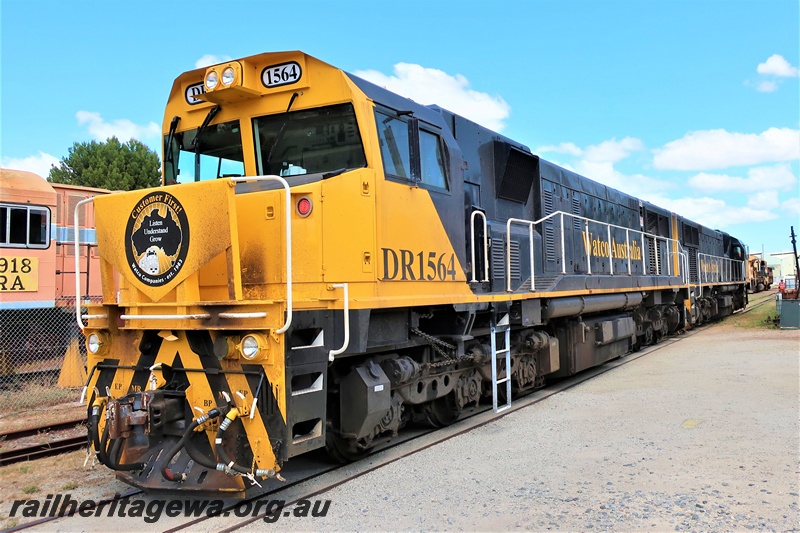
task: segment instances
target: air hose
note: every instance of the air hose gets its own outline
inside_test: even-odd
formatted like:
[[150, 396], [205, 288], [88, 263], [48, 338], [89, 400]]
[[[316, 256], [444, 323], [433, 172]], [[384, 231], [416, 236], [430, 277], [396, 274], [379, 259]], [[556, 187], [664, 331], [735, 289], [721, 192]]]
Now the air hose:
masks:
[[224, 447], [223, 437], [225, 432], [239, 415], [237, 408], [232, 408], [227, 413], [225, 419], [221, 422], [216, 435], [215, 444], [215, 448], [218, 462], [216, 469], [232, 476], [234, 472], [248, 476], [267, 477], [275, 477], [276, 473], [273, 469], [260, 469], [252, 470], [237, 464], [229, 457]]
[[209, 420], [220, 416], [221, 412], [217, 407], [205, 414], [192, 421], [189, 425], [181, 438], [169, 451], [164, 461], [161, 471], [163, 477], [170, 481], [185, 481], [187, 476], [185, 472], [178, 472], [174, 473], [169, 470], [168, 466], [177, 453], [183, 448], [194, 432], [195, 428]]

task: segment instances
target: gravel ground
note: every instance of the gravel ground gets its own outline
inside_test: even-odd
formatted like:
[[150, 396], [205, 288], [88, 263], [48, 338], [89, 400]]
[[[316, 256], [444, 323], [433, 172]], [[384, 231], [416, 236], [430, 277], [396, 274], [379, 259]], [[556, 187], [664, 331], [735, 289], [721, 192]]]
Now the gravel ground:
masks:
[[[326, 518], [283, 518], [276, 525], [282, 530], [505, 530], [509, 529], [594, 531], [599, 530], [699, 531], [718, 530], [800, 530], [798, 507], [798, 420], [800, 331], [748, 330], [722, 324], [706, 328], [685, 339], [539, 403], [358, 478], [319, 496], [332, 502]], [[263, 529], [264, 523], [256, 522], [248, 530]]]

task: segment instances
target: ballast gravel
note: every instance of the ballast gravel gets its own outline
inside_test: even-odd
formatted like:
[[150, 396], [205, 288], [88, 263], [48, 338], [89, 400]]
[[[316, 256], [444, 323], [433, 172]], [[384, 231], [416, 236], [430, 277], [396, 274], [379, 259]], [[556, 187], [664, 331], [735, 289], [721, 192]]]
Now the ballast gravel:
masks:
[[[332, 501], [326, 517], [285, 517], [273, 525], [282, 530], [367, 531], [451, 530], [480, 531], [519, 529], [538, 531], [800, 531], [798, 503], [798, 423], [800, 330], [749, 330], [721, 324], [702, 329], [681, 340], [545, 400], [364, 475], [316, 497]], [[259, 520], [243, 530], [263, 529]]]

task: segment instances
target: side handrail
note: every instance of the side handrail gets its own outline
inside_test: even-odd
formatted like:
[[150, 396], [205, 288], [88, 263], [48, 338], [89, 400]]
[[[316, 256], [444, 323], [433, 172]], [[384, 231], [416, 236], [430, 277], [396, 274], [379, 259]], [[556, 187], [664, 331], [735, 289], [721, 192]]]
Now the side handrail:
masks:
[[[79, 208], [85, 204], [94, 201], [93, 197], [79, 201], [74, 208], [74, 234], [73, 236], [75, 264], [75, 314], [77, 325], [82, 333], [86, 329], [80, 312], [81, 306], [80, 255], [77, 251], [80, 249], [79, 212]], [[88, 256], [87, 261], [92, 260]]]
[[333, 362], [335, 356], [344, 352], [349, 346], [350, 335], [349, 312], [349, 283], [340, 283], [338, 284], [332, 284], [330, 288], [334, 289], [343, 288], [343, 293], [344, 328], [344, 335], [343, 344], [338, 350], [329, 350], [329, 361]]
[[261, 175], [263, 176], [243, 177], [239, 177], [229, 178], [235, 183], [253, 181], [275, 181], [281, 184], [285, 191], [285, 242], [286, 264], [287, 306], [285, 324], [274, 333], [281, 334], [286, 332], [291, 325], [293, 317], [293, 294], [292, 271], [292, 259], [293, 249], [292, 245], [291, 208], [291, 196], [290, 187], [287, 181], [282, 177], [275, 175]]
[[488, 244], [487, 227], [487, 222], [485, 214], [482, 211], [474, 210], [471, 215], [470, 221], [471, 243], [472, 259], [471, 263], [472, 267], [472, 277], [471, 282], [477, 282], [476, 276], [475, 237], [474, 232], [476, 216], [480, 216], [482, 220], [483, 228], [484, 264], [484, 274], [482, 282], [489, 282], [489, 276]]
[[[703, 284], [722, 283], [735, 283], [745, 281], [744, 268], [744, 261], [735, 260], [729, 258], [702, 253], [697, 253], [697, 278], [701, 296]], [[715, 267], [710, 272], [708, 271], [711, 266]], [[738, 269], [734, 268], [739, 265]]]
[[[538, 220], [532, 221], [524, 219], [510, 218], [506, 224], [506, 266], [507, 292], [513, 292], [511, 286], [511, 224], [527, 225], [529, 229], [529, 250], [531, 269], [531, 292], [535, 292], [535, 276], [533, 238], [533, 227], [557, 216], [560, 217], [562, 274], [565, 274], [566, 252], [564, 242], [565, 229], [564, 224], [564, 216], [583, 221], [584, 230], [584, 239], [588, 236], [588, 223], [593, 223], [607, 226], [607, 240], [610, 251], [612, 247], [611, 228], [626, 230], [626, 248], [630, 255], [630, 231], [641, 234], [642, 246], [643, 248], [645, 237], [653, 238], [656, 250], [656, 275], [661, 275], [661, 267], [660, 262], [661, 248], [658, 241], [664, 241], [667, 245], [667, 253], [669, 254], [669, 245], [673, 244], [678, 250], [686, 252], [679, 240], [641, 231], [610, 223], [600, 221], [561, 211], [556, 211]], [[688, 269], [681, 274], [682, 282], [689, 279]], [[671, 262], [667, 261], [668, 276], [673, 276]], [[628, 274], [631, 275], [630, 257], [627, 257]], [[591, 261], [588, 260], [588, 274], [591, 275]], [[640, 261], [644, 270], [644, 252]], [[613, 262], [610, 262], [610, 272], [613, 276]], [[589, 244], [584, 240], [585, 247]], [[586, 254], [590, 258], [592, 254]]]

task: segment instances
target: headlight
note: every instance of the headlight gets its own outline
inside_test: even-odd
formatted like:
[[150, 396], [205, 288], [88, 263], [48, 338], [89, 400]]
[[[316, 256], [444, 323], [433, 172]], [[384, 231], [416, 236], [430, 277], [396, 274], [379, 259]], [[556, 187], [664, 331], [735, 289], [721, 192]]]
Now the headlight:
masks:
[[233, 82], [235, 78], [235, 72], [233, 68], [229, 66], [223, 70], [221, 79], [223, 86], [230, 86]]
[[107, 342], [107, 336], [100, 332], [94, 332], [89, 334], [86, 340], [86, 346], [89, 353], [94, 354], [98, 354], [103, 348]]
[[212, 90], [217, 86], [218, 82], [218, 74], [213, 70], [208, 72], [206, 76], [205, 83], [207, 89]]
[[242, 339], [241, 352], [242, 350], [242, 357], [252, 360], [258, 357], [258, 353], [261, 349], [261, 346], [259, 345], [258, 338], [253, 335], [248, 335]]

